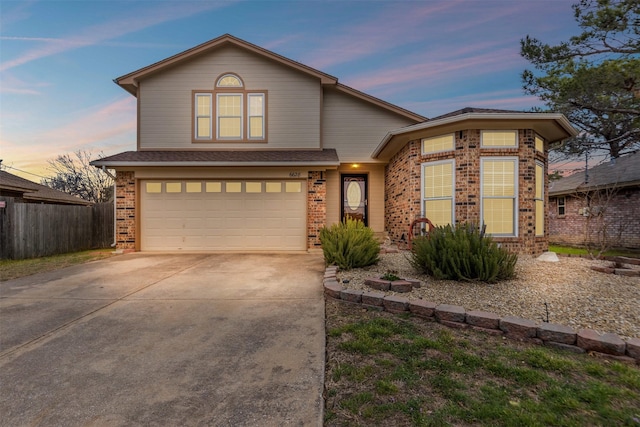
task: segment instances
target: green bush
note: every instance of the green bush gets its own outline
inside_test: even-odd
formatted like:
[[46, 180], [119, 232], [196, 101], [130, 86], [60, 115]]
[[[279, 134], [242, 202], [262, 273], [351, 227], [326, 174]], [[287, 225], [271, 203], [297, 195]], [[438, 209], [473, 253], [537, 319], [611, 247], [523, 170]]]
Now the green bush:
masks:
[[437, 279], [448, 279], [462, 281], [472, 281], [476, 280], [491, 283], [515, 277], [515, 265], [517, 261], [517, 256], [501, 248], [489, 237], [472, 224], [463, 224], [456, 227], [450, 225], [437, 227], [430, 232], [428, 236], [415, 238], [412, 243], [412, 251], [409, 260], [413, 267], [420, 272], [425, 273]]
[[377, 263], [380, 249], [379, 243], [376, 239], [372, 230], [368, 227], [364, 226], [363, 222], [351, 219], [347, 219], [339, 224], [335, 224], [328, 228], [324, 226], [320, 231], [320, 236], [325, 262], [329, 265], [334, 264], [344, 270], [362, 267]]

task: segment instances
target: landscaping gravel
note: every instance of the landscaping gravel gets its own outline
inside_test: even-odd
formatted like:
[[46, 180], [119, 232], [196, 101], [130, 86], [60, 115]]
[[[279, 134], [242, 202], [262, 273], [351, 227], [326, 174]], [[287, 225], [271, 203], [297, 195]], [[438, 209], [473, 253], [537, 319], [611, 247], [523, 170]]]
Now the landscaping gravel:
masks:
[[547, 320], [548, 308], [548, 322], [570, 326], [576, 330], [584, 328], [592, 329], [601, 333], [612, 332], [624, 338], [640, 337], [640, 277], [628, 277], [591, 271], [591, 266], [610, 266], [612, 262], [573, 257], [560, 257], [558, 262], [544, 262], [530, 256], [520, 256], [516, 268], [517, 278], [495, 284], [476, 282], [437, 281], [428, 276], [416, 273], [408, 261], [409, 252], [382, 254], [378, 265], [338, 272], [338, 280], [345, 289], [371, 290], [363, 283], [366, 278], [379, 276], [390, 271], [402, 278], [421, 280], [421, 286], [408, 293], [396, 294], [412, 299], [423, 299], [438, 304], [462, 305], [467, 311], [476, 310], [491, 312], [501, 316], [512, 315], [532, 320], [539, 324]]

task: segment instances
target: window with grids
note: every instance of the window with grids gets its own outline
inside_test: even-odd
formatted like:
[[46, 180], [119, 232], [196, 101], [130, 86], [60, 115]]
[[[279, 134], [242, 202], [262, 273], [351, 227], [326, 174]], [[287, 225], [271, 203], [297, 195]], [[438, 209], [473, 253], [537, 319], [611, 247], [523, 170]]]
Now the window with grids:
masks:
[[544, 140], [540, 137], [537, 134], [535, 137], [535, 148], [538, 152], [543, 153], [544, 153]]
[[487, 130], [481, 132], [481, 147], [510, 148], [517, 148], [518, 131], [514, 130], [495, 130], [491, 131]]
[[500, 158], [481, 158], [481, 215], [483, 223], [487, 225], [486, 232], [493, 235], [504, 236], [516, 236], [517, 220], [516, 216], [517, 210], [517, 158], [502, 157]]
[[454, 149], [454, 135], [452, 134], [445, 135], [436, 137], [422, 139], [422, 153], [427, 154], [436, 153], [446, 151], [450, 151]]
[[535, 171], [535, 236], [544, 236], [545, 213], [544, 206], [544, 168], [541, 162], [536, 162]]
[[194, 141], [258, 141], [266, 139], [266, 91], [251, 91], [246, 89], [242, 80], [234, 74], [226, 74], [217, 79], [215, 91], [194, 91]]
[[454, 223], [454, 196], [455, 192], [454, 175], [455, 168], [454, 164], [454, 160], [441, 161], [422, 164], [422, 182], [423, 210], [425, 217], [429, 219], [434, 225], [445, 225]]
[[557, 200], [557, 213], [559, 217], [563, 217], [565, 216], [566, 206], [566, 199], [563, 195], [563, 197], [558, 197]]

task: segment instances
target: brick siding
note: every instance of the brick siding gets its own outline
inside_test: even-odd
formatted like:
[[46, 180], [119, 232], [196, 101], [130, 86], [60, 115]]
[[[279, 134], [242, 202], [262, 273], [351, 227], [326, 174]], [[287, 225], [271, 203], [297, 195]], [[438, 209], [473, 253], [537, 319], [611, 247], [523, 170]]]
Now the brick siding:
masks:
[[316, 248], [321, 248], [319, 233], [320, 229], [326, 224], [326, 180], [323, 172], [313, 171], [308, 173], [308, 192], [307, 201], [308, 205], [307, 214], [307, 246], [309, 249]]
[[602, 214], [589, 217], [583, 215], [578, 212], [588, 206], [586, 195], [565, 195], [565, 215], [559, 217], [557, 207], [557, 197], [550, 197], [549, 204], [549, 239], [551, 243], [583, 246], [589, 244], [596, 244], [602, 236], [598, 234], [606, 229], [605, 244], [613, 248], [621, 248], [640, 249], [640, 187], [620, 188], [608, 202], [604, 203], [607, 197], [592, 197], [592, 207], [599, 207], [597, 202], [599, 198], [605, 206]]
[[119, 170], [116, 175], [116, 244], [118, 249], [129, 250], [135, 249], [135, 241], [136, 227], [135, 223], [136, 209], [136, 197], [135, 174], [131, 171], [120, 172]]
[[[535, 171], [536, 159], [543, 164], [545, 177], [547, 173], [547, 157], [535, 150], [535, 131], [519, 129], [519, 141], [518, 148], [506, 148], [500, 149], [480, 147], [480, 129], [455, 131], [455, 150], [446, 152], [422, 155], [420, 140], [411, 141], [391, 159], [385, 170], [385, 227], [390, 237], [395, 243], [402, 244], [407, 241], [410, 225], [413, 220], [422, 216], [421, 199], [421, 163], [451, 159], [455, 159], [455, 223], [470, 222], [479, 223], [481, 218], [480, 205], [480, 158], [485, 157], [494, 157], [501, 156], [518, 157], [518, 237], [503, 237], [494, 239], [510, 251], [531, 254], [538, 254], [548, 249], [548, 224], [545, 220], [545, 236], [535, 237]], [[549, 181], [545, 178], [545, 200]]]

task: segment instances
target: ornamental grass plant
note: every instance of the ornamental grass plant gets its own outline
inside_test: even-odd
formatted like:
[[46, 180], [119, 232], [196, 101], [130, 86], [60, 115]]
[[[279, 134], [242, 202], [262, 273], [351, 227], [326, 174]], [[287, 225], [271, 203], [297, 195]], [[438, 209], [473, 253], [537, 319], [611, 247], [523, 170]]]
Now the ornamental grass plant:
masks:
[[473, 224], [461, 224], [457, 226], [448, 225], [436, 227], [426, 236], [417, 238], [413, 241], [411, 254], [409, 260], [412, 266], [418, 271], [429, 275], [440, 280], [473, 281], [493, 283], [515, 277], [515, 267], [517, 260], [517, 255], [499, 247], [490, 236], [486, 236], [482, 230]]
[[361, 221], [350, 219], [344, 221], [329, 227], [323, 227], [320, 231], [320, 238], [326, 265], [337, 265], [341, 270], [346, 270], [368, 266], [377, 263], [379, 259], [380, 246], [372, 230]]

